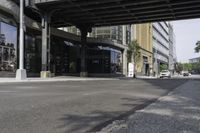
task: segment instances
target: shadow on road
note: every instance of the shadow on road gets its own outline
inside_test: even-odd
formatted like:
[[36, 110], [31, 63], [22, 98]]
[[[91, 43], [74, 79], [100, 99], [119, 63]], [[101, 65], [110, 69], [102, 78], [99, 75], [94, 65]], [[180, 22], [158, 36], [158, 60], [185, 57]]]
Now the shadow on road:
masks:
[[[65, 132], [95, 132], [99, 131], [103, 128], [110, 124], [114, 121], [119, 120], [125, 120], [131, 115], [135, 113], [135, 111], [140, 110], [146, 107], [150, 104], [155, 102], [158, 98], [155, 99], [137, 98], [124, 97], [120, 99], [125, 102], [121, 105], [123, 106], [127, 106], [132, 108], [128, 111], [108, 111], [96, 110], [84, 115], [74, 114], [65, 114], [62, 118], [58, 119], [63, 122], [63, 125], [60, 125], [59, 128], [64, 128], [68, 131]], [[155, 86], [156, 89], [162, 89], [167, 90], [165, 94], [162, 95], [165, 95], [170, 91], [176, 88], [186, 82], [188, 80], [159, 80], [147, 79], [145, 80], [136, 80], [138, 81], [145, 82]], [[134, 86], [134, 81], [133, 84]]]
[[122, 126], [116, 125], [120, 127], [120, 128], [112, 130], [112, 132], [126, 133], [131, 132], [142, 133], [146, 132], [151, 133], [156, 133], [160, 132], [167, 133], [199, 133], [200, 131], [199, 122], [200, 124], [200, 106], [199, 102], [200, 98], [199, 96], [200, 92], [199, 90], [200, 82], [194, 82], [192, 83], [194, 84], [186, 84], [184, 88], [177, 90], [170, 95], [160, 100], [155, 104], [154, 104], [143, 110], [138, 111], [130, 120], [122, 124], [124, 124], [128, 125], [124, 128]]

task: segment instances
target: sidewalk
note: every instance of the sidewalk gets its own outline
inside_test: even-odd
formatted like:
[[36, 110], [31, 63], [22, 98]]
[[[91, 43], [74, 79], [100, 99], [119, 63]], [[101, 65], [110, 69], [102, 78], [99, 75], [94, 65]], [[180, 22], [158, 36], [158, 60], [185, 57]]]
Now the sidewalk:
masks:
[[28, 78], [25, 80], [17, 80], [14, 78], [0, 78], [0, 83], [13, 83], [28, 82], [46, 82], [61, 81], [92, 81], [107, 80], [118, 80], [115, 78], [103, 78], [87, 77], [83, 77], [67, 76], [59, 76], [59, 77], [43, 78]]
[[157, 79], [157, 77], [153, 76], [136, 76], [136, 78], [141, 79]]
[[113, 124], [109, 125], [100, 132], [101, 133], [157, 133], [200, 133], [200, 81], [196, 80], [191, 80], [176, 89], [172, 92], [166, 96], [162, 97], [156, 102], [150, 105], [142, 110], [137, 111], [137, 112], [128, 118], [128, 120], [120, 121], [113, 122]]

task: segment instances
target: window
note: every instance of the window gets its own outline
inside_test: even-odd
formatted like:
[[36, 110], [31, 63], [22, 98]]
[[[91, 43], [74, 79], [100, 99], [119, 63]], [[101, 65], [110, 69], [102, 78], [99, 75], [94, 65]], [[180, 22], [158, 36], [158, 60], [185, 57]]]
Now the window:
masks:
[[16, 63], [17, 57], [16, 51], [17, 45], [17, 28], [14, 26], [7, 24], [3, 22], [0, 22], [0, 71], [5, 71], [14, 72], [16, 70], [16, 66], [17, 62]]

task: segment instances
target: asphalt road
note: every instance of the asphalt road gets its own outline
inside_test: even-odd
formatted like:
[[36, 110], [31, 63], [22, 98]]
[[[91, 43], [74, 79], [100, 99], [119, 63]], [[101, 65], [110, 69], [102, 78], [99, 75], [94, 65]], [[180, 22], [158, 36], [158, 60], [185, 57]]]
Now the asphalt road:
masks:
[[129, 115], [133, 114], [136, 110], [144, 108], [161, 96], [165, 95], [170, 91], [186, 82], [186, 79], [175, 79], [171, 80], [165, 79], [152, 80], [119, 80], [99, 81], [63, 82], [29, 83], [0, 84], [0, 132], [5, 133], [70, 133], [93, 132], [101, 130], [104, 127], [116, 120], [126, 119]]

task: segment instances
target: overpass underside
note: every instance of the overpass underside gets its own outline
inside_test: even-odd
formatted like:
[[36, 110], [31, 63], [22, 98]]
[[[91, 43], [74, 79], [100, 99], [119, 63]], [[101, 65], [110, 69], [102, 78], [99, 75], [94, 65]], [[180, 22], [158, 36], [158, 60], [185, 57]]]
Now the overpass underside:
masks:
[[36, 7], [44, 11], [52, 12], [52, 25], [57, 27], [69, 25], [73, 25], [88, 24], [92, 26], [108, 26], [112, 25], [131, 24], [149, 22], [161, 21], [172, 20], [176, 20], [196, 18], [200, 17], [200, 0], [104, 0], [86, 0], [88, 1], [82, 0], [34, 0]]

